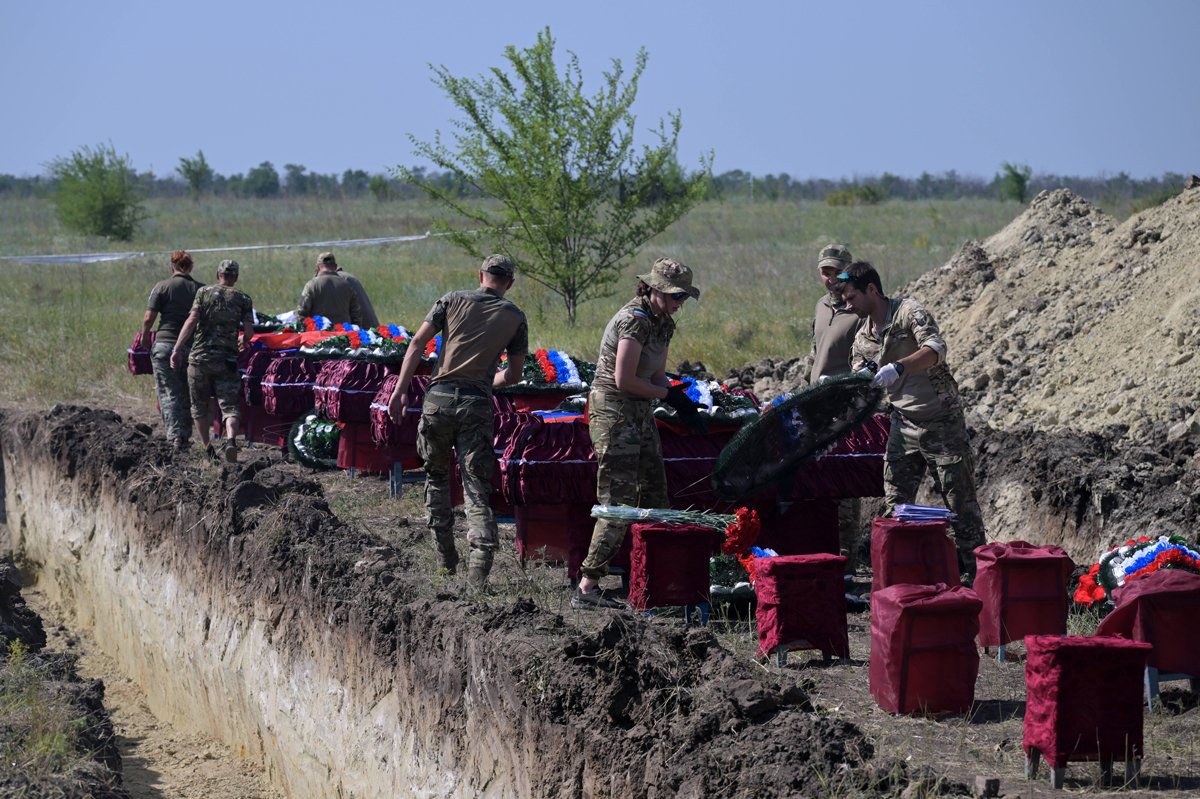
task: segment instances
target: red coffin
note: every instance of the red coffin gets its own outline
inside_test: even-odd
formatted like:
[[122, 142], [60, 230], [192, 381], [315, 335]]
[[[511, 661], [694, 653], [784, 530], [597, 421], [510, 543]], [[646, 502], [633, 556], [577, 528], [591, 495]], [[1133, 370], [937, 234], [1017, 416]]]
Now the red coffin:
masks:
[[324, 362], [314, 382], [314, 405], [324, 418], [340, 422], [369, 424], [371, 420], [371, 406], [387, 377], [396, 372], [396, 368], [388, 365], [352, 360], [329, 360]]
[[633, 540], [631, 554], [628, 600], [631, 607], [640, 611], [654, 607], [694, 605], [708, 602], [710, 581], [709, 560], [719, 550], [720, 534], [708, 527], [660, 524], [633, 524], [630, 530]]
[[247, 405], [261, 407], [263, 403], [263, 394], [261, 386], [261, 382], [270, 364], [281, 356], [280, 352], [276, 350], [254, 348], [243, 352], [246, 356], [244, 363], [239, 355], [239, 365], [242, 371], [242, 397]]
[[950, 585], [961, 585], [955, 546], [949, 535], [949, 526], [944, 522], [916, 523], [881, 517], [873, 520], [871, 534], [872, 591], [876, 591], [897, 584], [929, 585], [939, 583]]
[[269, 414], [290, 421], [295, 419], [299, 414], [309, 411], [314, 406], [313, 385], [320, 368], [320, 362], [296, 356], [283, 356], [274, 360], [269, 364], [261, 382], [264, 407]]
[[1170, 569], [1151, 573], [1135, 579], [1115, 591], [1116, 608], [1101, 621], [1096, 635], [1119, 635], [1149, 644], [1153, 647], [1147, 663], [1162, 672], [1200, 676], [1200, 599], [1200, 575], [1180, 570]]
[[755, 560], [756, 616], [760, 656], [770, 655], [777, 647], [804, 640], [809, 648], [818, 648], [827, 657], [849, 658], [846, 597], [843, 577], [846, 559], [840, 555], [817, 554], [763, 558]]
[[1068, 761], [1095, 760], [1123, 762], [1141, 757], [1143, 745], [1143, 673], [1151, 645], [1112, 637], [1030, 636], [1026, 640], [1026, 705], [1023, 730], [1023, 746], [1027, 756], [1037, 750], [1052, 768], [1063, 768]]
[[975, 548], [977, 575], [972, 587], [983, 603], [980, 619], [979, 645], [983, 647], [997, 646], [1035, 634], [1065, 635], [1068, 604], [1067, 584], [1075, 565], [1060, 546], [1036, 546], [1023, 541], [992, 543]]
[[336, 463], [339, 468], [348, 469], [353, 468], [358, 472], [380, 474], [389, 472], [396, 459], [395, 454], [387, 448], [377, 445], [373, 440], [371, 424], [362, 422], [341, 423]]
[[892, 713], [931, 712], [966, 712], [972, 706], [979, 661], [975, 640], [979, 626], [980, 601], [974, 592], [962, 586], [897, 584], [871, 593], [870, 691], [880, 707]]

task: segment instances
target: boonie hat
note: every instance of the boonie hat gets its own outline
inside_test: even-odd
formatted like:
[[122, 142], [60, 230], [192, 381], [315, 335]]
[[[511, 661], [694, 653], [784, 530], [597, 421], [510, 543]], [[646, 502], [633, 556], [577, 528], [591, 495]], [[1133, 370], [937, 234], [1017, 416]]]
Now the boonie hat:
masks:
[[691, 268], [679, 261], [672, 258], [660, 258], [655, 261], [651, 270], [648, 274], [637, 276], [640, 280], [652, 288], [663, 292], [670, 293], [684, 291], [692, 298], [699, 299], [700, 295], [700, 289], [692, 284], [693, 278], [693, 272]]
[[838, 268], [844, 268], [854, 261], [849, 250], [844, 244], [829, 244], [820, 251], [817, 267], [820, 268], [828, 266]]
[[239, 264], [234, 260], [227, 259], [220, 262], [217, 270], [218, 274], [232, 274], [237, 275], [239, 272]]
[[515, 270], [515, 266], [512, 261], [508, 256], [501, 254], [493, 254], [486, 257], [480, 269], [494, 275], [505, 277], [513, 277]]
[[317, 261], [318, 264], [322, 264], [336, 266], [337, 264], [334, 254], [331, 252], [324, 252], [319, 255]]

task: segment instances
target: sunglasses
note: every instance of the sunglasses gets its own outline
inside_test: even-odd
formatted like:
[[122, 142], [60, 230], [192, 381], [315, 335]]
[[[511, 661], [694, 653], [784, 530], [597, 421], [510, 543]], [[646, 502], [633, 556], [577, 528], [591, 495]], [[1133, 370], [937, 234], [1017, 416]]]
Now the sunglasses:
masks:
[[679, 291], [670, 293], [664, 292], [662, 293], [667, 297], [678, 302], [683, 302], [690, 296], [688, 292], [684, 291]]

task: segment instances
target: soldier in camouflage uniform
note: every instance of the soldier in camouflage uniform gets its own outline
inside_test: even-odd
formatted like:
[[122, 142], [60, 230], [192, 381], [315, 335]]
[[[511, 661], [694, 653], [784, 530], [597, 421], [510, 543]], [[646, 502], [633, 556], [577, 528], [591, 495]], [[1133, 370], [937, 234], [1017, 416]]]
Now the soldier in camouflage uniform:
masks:
[[[596, 373], [588, 402], [589, 431], [598, 462], [597, 495], [599, 504], [617, 504], [642, 507], [669, 507], [661, 444], [653, 416], [654, 399], [665, 402], [677, 410], [685, 424], [699, 418], [694, 404], [679, 386], [672, 387], [666, 375], [668, 347], [676, 327], [672, 317], [689, 297], [698, 298], [701, 291], [692, 285], [693, 273], [688, 266], [672, 258], [659, 258], [648, 274], [640, 275], [637, 296], [618, 311], [606, 327], [599, 350]], [[621, 607], [621, 603], [599, 591], [598, 580], [608, 573], [608, 564], [621, 546], [629, 526], [613, 520], [597, 519], [577, 590], [570, 601], [574, 608]]]
[[919, 303], [909, 298], [892, 299], [883, 294], [881, 280], [876, 270], [868, 262], [855, 262], [843, 274], [842, 296], [849, 308], [866, 321], [858, 330], [852, 347], [851, 366], [858, 370], [873, 363], [878, 367], [873, 384], [884, 389], [892, 405], [891, 424], [884, 469], [885, 495], [889, 515], [897, 504], [912, 503], [927, 470], [932, 471], [935, 487], [948, 508], [958, 516], [953, 528], [962, 569], [974, 576], [974, 548], [986, 542], [985, 529], [976, 496], [973, 459], [956, 382], [945, 362], [947, 347], [934, 319]]
[[[454, 536], [450, 486], [451, 450], [456, 454], [462, 473], [467, 520], [469, 552], [467, 582], [472, 591], [484, 590], [498, 544], [498, 532], [490, 502], [495, 461], [492, 389], [520, 381], [528, 349], [528, 329], [524, 313], [503, 295], [514, 285], [514, 263], [505, 255], [489, 255], [479, 270], [479, 289], [450, 292], [436, 302], [410, 341], [387, 411], [398, 424], [409, 404], [408, 389], [429, 341], [441, 333], [442, 349], [437, 370], [427, 387], [418, 432], [418, 452], [425, 462], [427, 522], [437, 547], [439, 568], [454, 574], [459, 561]], [[501, 353], [508, 353], [506, 369], [497, 372]]]
[[134, 346], [138, 349], [143, 341], [147, 341], [156, 317], [161, 317], [151, 356], [158, 400], [168, 439], [180, 450], [186, 449], [190, 443], [191, 409], [186, 372], [183, 368], [171, 368], [171, 354], [180, 331], [191, 309], [196, 292], [203, 285], [192, 279], [193, 260], [188, 252], [181, 250], [173, 252], [171, 259], [171, 277], [156, 283], [149, 296], [140, 334]]
[[[225, 434], [224, 458], [232, 463], [237, 461], [236, 438], [240, 421], [239, 398], [241, 383], [237, 360], [239, 350], [249, 346], [253, 333], [253, 306], [250, 296], [233, 287], [240, 275], [237, 261], [223, 260], [217, 268], [218, 284], [203, 287], [196, 294], [192, 308], [171, 354], [171, 365], [176, 368], [182, 364], [183, 352], [195, 332], [195, 343], [188, 358], [188, 379], [193, 416], [201, 442], [209, 456], [216, 454], [210, 441], [211, 421], [209, 398], [215, 393], [224, 420]], [[239, 348], [239, 330], [243, 334]]]

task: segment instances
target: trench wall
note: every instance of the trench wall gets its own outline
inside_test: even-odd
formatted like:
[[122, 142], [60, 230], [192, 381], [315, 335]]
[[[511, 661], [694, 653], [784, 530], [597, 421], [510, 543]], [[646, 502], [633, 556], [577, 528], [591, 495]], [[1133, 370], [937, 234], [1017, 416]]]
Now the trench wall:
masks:
[[[230, 532], [213, 516], [238, 511], [228, 503], [185, 493], [172, 497], [153, 457], [141, 458], [124, 478], [105, 469], [89, 471], [81, 454], [56, 453], [47, 431], [29, 420], [15, 433], [10, 418], [3, 432], [5, 510], [12, 547], [41, 590], [73, 616], [73, 624], [90, 628], [105, 651], [142, 687], [155, 714], [181, 728], [205, 732], [264, 765], [272, 782], [294, 797], [581, 795], [593, 781], [618, 787], [625, 779], [580, 749], [569, 727], [546, 729], [526, 710], [524, 686], [512, 676], [510, 653], [498, 651], [458, 603], [430, 601], [416, 607], [374, 609], [353, 600], [370, 598], [386, 568], [386, 554], [363, 549], [345, 581], [360, 584], [338, 594], [317, 555], [270, 563], [245, 533]], [[573, 768], [546, 776], [542, 770], [572, 750]], [[331, 532], [330, 546], [345, 543]], [[392, 615], [380, 625], [379, 612]]]

